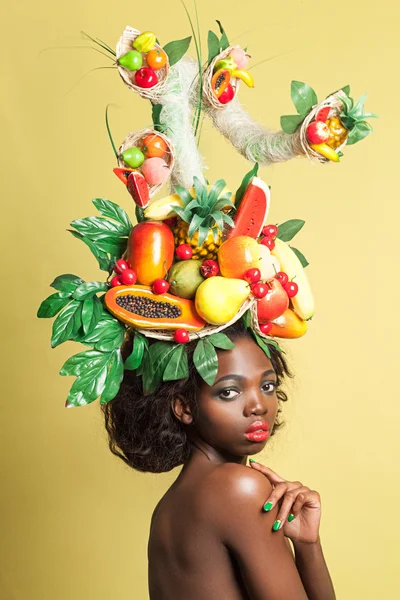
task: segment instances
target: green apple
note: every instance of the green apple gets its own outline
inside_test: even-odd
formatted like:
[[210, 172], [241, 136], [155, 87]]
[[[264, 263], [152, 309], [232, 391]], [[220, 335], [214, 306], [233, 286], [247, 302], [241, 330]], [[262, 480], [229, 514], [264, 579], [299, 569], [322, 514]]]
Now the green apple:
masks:
[[137, 147], [131, 147], [126, 150], [120, 155], [122, 159], [128, 166], [132, 168], [136, 168], [140, 167], [143, 163], [145, 159], [143, 152]]
[[135, 71], [141, 68], [143, 63], [142, 54], [136, 50], [129, 51], [118, 59], [117, 62], [119, 65], [131, 71]]

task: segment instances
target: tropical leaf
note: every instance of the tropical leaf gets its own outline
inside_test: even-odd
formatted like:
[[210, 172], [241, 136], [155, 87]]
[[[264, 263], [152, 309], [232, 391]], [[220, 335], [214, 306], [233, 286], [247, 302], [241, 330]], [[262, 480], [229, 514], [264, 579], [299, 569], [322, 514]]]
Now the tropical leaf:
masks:
[[164, 52], [168, 55], [169, 61], [170, 66], [172, 66], [178, 62], [182, 58], [189, 48], [192, 37], [190, 36], [183, 39], [170, 42], [166, 44], [163, 48]]
[[314, 90], [304, 82], [296, 81], [295, 80], [291, 82], [291, 97], [294, 104], [299, 115], [307, 114], [311, 109], [315, 105], [319, 102], [316, 94]]
[[290, 241], [302, 228], [306, 222], [304, 220], [296, 219], [292, 219], [283, 223], [278, 226], [278, 233], [277, 237], [283, 241], [286, 242]]
[[216, 351], [213, 345], [205, 338], [198, 341], [193, 357], [193, 361], [197, 371], [206, 383], [211, 386], [215, 381], [218, 369], [218, 359]]
[[39, 308], [37, 313], [37, 317], [42, 318], [50, 318], [54, 317], [57, 313], [69, 303], [71, 299], [71, 292], [66, 291], [62, 292], [61, 291], [51, 295], [42, 302]]

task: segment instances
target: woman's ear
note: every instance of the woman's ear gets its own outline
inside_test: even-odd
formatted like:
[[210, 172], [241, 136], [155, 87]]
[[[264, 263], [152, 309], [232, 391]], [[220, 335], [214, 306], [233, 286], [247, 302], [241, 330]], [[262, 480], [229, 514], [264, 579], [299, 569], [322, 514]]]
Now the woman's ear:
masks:
[[182, 396], [176, 396], [171, 402], [171, 407], [175, 417], [185, 425], [189, 425], [193, 423], [193, 417], [190, 409], [189, 404]]

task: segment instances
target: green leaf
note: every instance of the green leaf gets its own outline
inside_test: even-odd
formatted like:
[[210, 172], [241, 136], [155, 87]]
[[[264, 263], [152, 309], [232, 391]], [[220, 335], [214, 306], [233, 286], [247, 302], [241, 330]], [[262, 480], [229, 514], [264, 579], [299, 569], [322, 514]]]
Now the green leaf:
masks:
[[104, 353], [92, 349], [81, 352], [69, 358], [62, 367], [59, 374], [63, 376], [78, 376], [85, 373], [100, 362], [104, 362]]
[[228, 38], [222, 25], [220, 21], [218, 20], [216, 20], [220, 30], [220, 32], [222, 35], [220, 41], [220, 50], [222, 51], [228, 48], [230, 45]]
[[379, 118], [379, 116], [377, 114], [370, 112], [360, 115], [362, 116], [362, 120], [369, 118]]
[[271, 353], [267, 343], [266, 343], [264, 339], [259, 336], [255, 333], [253, 332], [254, 337], [256, 341], [259, 346], [264, 352], [269, 359], [271, 358]]
[[353, 106], [353, 100], [346, 96], [340, 96], [340, 101], [343, 103], [345, 107], [344, 114], [350, 114], [351, 111]]
[[203, 221], [203, 217], [197, 214], [194, 214], [190, 222], [190, 225], [188, 231], [188, 236], [191, 238], [195, 233], [200, 226]]
[[167, 55], [168, 55], [169, 61], [170, 66], [174, 65], [182, 58], [189, 48], [192, 37], [190, 36], [183, 39], [170, 42], [166, 44], [163, 48]]
[[173, 381], [181, 379], [185, 379], [189, 377], [189, 371], [187, 353], [184, 344], [180, 344], [176, 346], [165, 368], [163, 375], [163, 381]]
[[215, 381], [218, 369], [218, 359], [216, 351], [213, 345], [206, 339], [200, 339], [197, 344], [193, 357], [193, 361], [197, 371], [206, 383], [211, 386]]
[[222, 213], [221, 214], [222, 218], [225, 223], [231, 227], [234, 227], [235, 225], [233, 220], [228, 214]]
[[115, 319], [107, 312], [103, 310], [101, 314], [98, 322], [94, 329], [86, 334], [80, 335], [74, 340], [88, 345], [94, 345], [95, 349], [102, 351], [110, 351], [116, 349], [122, 345], [125, 333], [125, 328], [119, 321]]
[[314, 90], [304, 82], [292, 81], [291, 84], [291, 97], [294, 104], [299, 115], [307, 114], [311, 109], [315, 105], [319, 102], [316, 94]]
[[[179, 184], [175, 185], [174, 190], [181, 198], [184, 204], [185, 209], [189, 203], [194, 199], [188, 190]], [[174, 207], [175, 209], [175, 204]]]
[[300, 261], [302, 265], [303, 269], [304, 268], [309, 265], [309, 263], [305, 257], [298, 249], [293, 247], [289, 245], [289, 246], [296, 255]]
[[351, 116], [354, 118], [361, 117], [359, 116], [363, 115], [364, 109], [364, 104], [367, 97], [367, 94], [363, 94], [358, 100], [353, 107], [351, 112]]
[[369, 123], [363, 121], [359, 121], [361, 122], [356, 123], [349, 133], [347, 140], [347, 145], [352, 145], [360, 141], [369, 135], [373, 130]]
[[350, 85], [347, 85], [342, 88], [341, 88], [344, 93], [348, 96], [350, 96]]
[[199, 232], [198, 237], [198, 246], [200, 246], [204, 243], [207, 238], [209, 232], [209, 228], [208, 227], [204, 225], [200, 225], [198, 229]]
[[127, 214], [121, 207], [114, 203], [106, 199], [98, 198], [91, 200], [95, 206], [103, 216], [114, 220], [121, 224], [124, 229], [123, 235], [128, 236], [132, 228], [132, 224]]
[[301, 115], [287, 115], [281, 116], [280, 120], [280, 124], [281, 128], [285, 133], [290, 134], [294, 134], [298, 128], [298, 127], [304, 120], [307, 114], [303, 114]]
[[82, 282], [83, 284], [83, 279], [75, 275], [71, 274], [64, 274], [57, 277], [50, 285], [52, 287], [63, 292], [73, 292]]
[[82, 308], [82, 324], [84, 333], [88, 334], [93, 331], [98, 323], [102, 313], [103, 308], [98, 296], [93, 297], [89, 297], [84, 300]]
[[107, 255], [107, 253], [99, 249], [95, 243], [85, 236], [77, 232], [72, 230], [68, 230], [73, 236], [80, 240], [87, 245], [97, 260], [100, 269], [109, 273], [112, 272], [115, 260], [110, 259]]
[[207, 341], [209, 341], [214, 347], [227, 350], [235, 348], [235, 344], [231, 341], [227, 335], [221, 332], [207, 336]]
[[195, 208], [201, 208], [201, 206], [197, 200], [198, 199], [194, 199], [186, 206], [185, 210], [190, 211], [191, 211]]
[[97, 239], [97, 237], [105, 234], [109, 236], [117, 239], [122, 236], [126, 236], [129, 234], [125, 225], [102, 217], [93, 216], [75, 220], [71, 222], [71, 226], [84, 235], [88, 236], [92, 239]]
[[224, 227], [224, 222], [222, 218], [222, 214], [221, 212], [217, 210], [210, 215], [215, 222], [218, 226], [219, 230], [222, 231]]
[[95, 281], [93, 282], [85, 282], [79, 285], [72, 294], [74, 299], [83, 300], [94, 295], [99, 292], [108, 290], [108, 285], [104, 282]]
[[258, 175], [259, 164], [255, 163], [251, 170], [245, 175], [235, 195], [235, 207], [238, 208], [241, 202], [247, 187], [253, 178], [253, 177]]
[[251, 313], [249, 309], [244, 313], [244, 314], [242, 318], [244, 324], [246, 328], [251, 328], [252, 322]]
[[173, 209], [181, 219], [187, 223], [190, 223], [192, 217], [191, 213], [184, 208], [180, 206], [176, 205], [170, 205]]
[[154, 343], [149, 347], [149, 351], [145, 356], [143, 372], [143, 388], [145, 396], [155, 391], [162, 381], [164, 370], [168, 363], [173, 352], [177, 345], [169, 342], [160, 341]]
[[125, 369], [130, 370], [134, 370], [138, 369], [142, 362], [146, 345], [148, 343], [146, 339], [143, 335], [136, 331], [135, 333], [133, 344], [133, 348], [131, 353], [126, 360], [124, 364]]
[[222, 179], [217, 179], [219, 180], [215, 181], [210, 190], [208, 194], [208, 202], [210, 206], [214, 205], [218, 198], [221, 193], [226, 186], [226, 182]]
[[37, 315], [38, 318], [50, 318], [54, 317], [57, 313], [69, 303], [71, 298], [71, 292], [67, 291], [62, 292], [58, 292], [51, 295], [42, 302], [38, 310]]
[[154, 104], [156, 105], [152, 105], [152, 117], [153, 125], [155, 130], [161, 132], [162, 130], [161, 122], [160, 117], [163, 106], [162, 104]]
[[210, 64], [215, 57], [219, 54], [220, 50], [219, 40], [218, 37], [213, 31], [209, 30], [208, 33], [208, 64]]
[[81, 317], [82, 303], [76, 300], [72, 300], [59, 314], [53, 324], [51, 343], [53, 348], [73, 337], [78, 331], [81, 325]]
[[102, 394], [105, 387], [110, 362], [114, 354], [109, 352], [104, 354], [98, 361], [93, 361], [88, 368], [77, 377], [70, 390], [67, 400], [67, 406], [84, 406], [94, 401]]
[[120, 348], [113, 351], [111, 359], [109, 362], [107, 375], [106, 379], [106, 383], [100, 399], [100, 404], [104, 404], [111, 400], [115, 397], [118, 392], [124, 373], [124, 365], [122, 360]]
[[305, 223], [305, 220], [296, 219], [292, 219], [283, 223], [278, 226], [278, 233], [277, 237], [285, 242], [289, 241], [301, 230]]

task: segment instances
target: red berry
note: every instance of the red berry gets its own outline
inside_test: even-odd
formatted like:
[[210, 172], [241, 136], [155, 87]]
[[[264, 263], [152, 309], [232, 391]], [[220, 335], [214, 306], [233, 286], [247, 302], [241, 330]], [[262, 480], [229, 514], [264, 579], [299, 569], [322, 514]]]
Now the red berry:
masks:
[[120, 277], [122, 284], [127, 285], [133, 285], [135, 284], [137, 280], [137, 276], [135, 272], [131, 269], [130, 270], [129, 268], [122, 272], [122, 273]]
[[289, 281], [291, 282], [288, 282], [283, 286], [289, 298], [295, 297], [298, 292], [298, 284], [293, 281]]
[[244, 279], [249, 283], [256, 283], [260, 281], [261, 277], [261, 273], [259, 269], [257, 268], [250, 268], [252, 269], [248, 269], [245, 273]]
[[119, 274], [128, 269], [129, 269], [129, 265], [128, 264], [125, 260], [121, 258], [122, 259], [117, 260], [114, 266], [114, 271]]
[[285, 272], [281, 271], [277, 273], [276, 272], [275, 278], [280, 282], [282, 286], [284, 286], [288, 283], [289, 279], [287, 274]]
[[153, 283], [152, 286], [152, 290], [154, 294], [159, 295], [168, 292], [170, 285], [166, 280], [161, 278], [157, 278]]
[[269, 286], [266, 284], [262, 282], [257, 282], [259, 283], [256, 283], [251, 286], [251, 290], [253, 294], [256, 298], [260, 299], [264, 298], [267, 294], [269, 290]]
[[176, 217], [173, 217], [163, 220], [163, 223], [169, 226], [169, 227], [173, 227], [176, 223], [177, 222], [177, 218]]
[[260, 243], [266, 246], [271, 250], [273, 250], [275, 246], [275, 241], [270, 237], [264, 237], [261, 241]]
[[200, 268], [201, 274], [202, 272], [203, 277], [207, 278], [218, 275], [219, 273], [219, 267], [216, 261], [209, 259], [203, 262]]
[[119, 276], [115, 276], [111, 279], [110, 283], [111, 287], [114, 287], [122, 285], [122, 282]]
[[181, 244], [183, 245], [179, 245], [176, 249], [176, 256], [181, 260], [187, 260], [192, 258], [193, 252], [192, 248], [187, 244]]
[[174, 332], [174, 338], [175, 342], [184, 344], [188, 342], [189, 340], [189, 335], [186, 329], [179, 329]]
[[266, 237], [270, 237], [274, 239], [277, 237], [278, 233], [278, 228], [276, 225], [270, 224], [268, 225], [266, 225], [262, 230], [262, 234]]
[[271, 330], [273, 325], [272, 322], [268, 322], [259, 326], [261, 333], [265, 334], [265, 335], [269, 333]]

